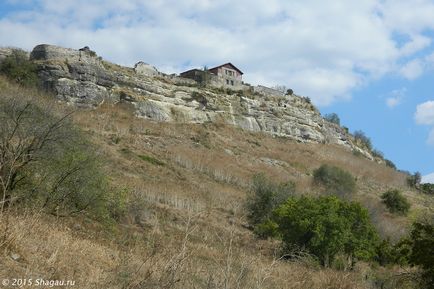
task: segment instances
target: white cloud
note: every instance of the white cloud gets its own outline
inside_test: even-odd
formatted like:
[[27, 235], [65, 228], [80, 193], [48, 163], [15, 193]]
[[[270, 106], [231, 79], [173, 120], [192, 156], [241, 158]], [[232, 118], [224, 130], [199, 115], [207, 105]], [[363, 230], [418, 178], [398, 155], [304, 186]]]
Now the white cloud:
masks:
[[419, 59], [415, 59], [415, 60], [410, 61], [403, 66], [399, 71], [402, 76], [410, 80], [412, 80], [418, 78], [423, 72], [424, 71], [423, 64]]
[[407, 90], [404, 86], [403, 88], [391, 91], [389, 95], [390, 95], [386, 100], [386, 104], [389, 108], [393, 108], [401, 104], [404, 98], [407, 91]]
[[430, 183], [434, 184], [434, 173], [432, 173], [422, 176], [422, 178], [421, 182], [424, 183]]
[[428, 101], [418, 105], [417, 104], [415, 116], [414, 117], [417, 124], [425, 125], [429, 125], [433, 126], [430, 131], [428, 135], [428, 137], [426, 141], [428, 145], [434, 146], [434, 101]]
[[[66, 0], [62, 1], [34, 0], [34, 5], [0, 19], [0, 43], [30, 49], [41, 43], [49, 43], [76, 48], [88, 45], [103, 57], [120, 64], [131, 65], [140, 60], [153, 64], [161, 68], [171, 67], [176, 73], [191, 67], [211, 66], [230, 61], [245, 72], [245, 80], [254, 84], [260, 82], [267, 85], [281, 84], [293, 88], [296, 93], [310, 96], [315, 103], [323, 105], [350, 98], [353, 89], [370, 80], [391, 72], [399, 73], [409, 79], [417, 78], [424, 70], [423, 60], [414, 60], [414, 55], [430, 45], [433, 40], [422, 33], [429, 29], [434, 29], [434, 4], [429, 0], [416, 0], [418, 5], [402, 0], [377, 0], [355, 1], [337, 0], [330, 2], [314, 0], [299, 1], [293, 0], [265, 0], [235, 1], [189, 0], [181, 1], [161, 0], [157, 1], [121, 0]], [[404, 34], [409, 41], [398, 44], [394, 34]], [[408, 62], [399, 69], [397, 63], [403, 63], [403, 56]]]
[[393, 108], [400, 104], [401, 102], [400, 98], [396, 97], [390, 97], [386, 99], [386, 104], [389, 108]]
[[417, 124], [433, 125], [434, 123], [434, 101], [428, 101], [421, 104], [417, 105], [416, 109], [415, 118]]

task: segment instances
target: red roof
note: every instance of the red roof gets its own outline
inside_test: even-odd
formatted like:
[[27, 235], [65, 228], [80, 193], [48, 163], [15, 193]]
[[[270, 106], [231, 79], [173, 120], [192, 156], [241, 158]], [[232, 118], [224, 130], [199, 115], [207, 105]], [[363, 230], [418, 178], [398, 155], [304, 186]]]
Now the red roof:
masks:
[[208, 70], [214, 70], [227, 65], [231, 66], [234, 70], [238, 71], [241, 75], [244, 73], [235, 66], [231, 63], [229, 63], [231, 62], [227, 63], [214, 67]]

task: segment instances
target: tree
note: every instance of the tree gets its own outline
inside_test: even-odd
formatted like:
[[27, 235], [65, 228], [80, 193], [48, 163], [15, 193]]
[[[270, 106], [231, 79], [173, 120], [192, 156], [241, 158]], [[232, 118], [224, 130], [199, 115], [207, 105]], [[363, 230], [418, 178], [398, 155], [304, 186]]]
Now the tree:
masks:
[[361, 143], [363, 145], [369, 150], [372, 150], [372, 144], [370, 138], [366, 136], [366, 135], [363, 131], [359, 130], [358, 130], [354, 132], [354, 137], [356, 141]]
[[412, 187], [413, 188], [418, 188], [421, 182], [421, 173], [419, 172], [415, 172], [414, 174], [407, 177], [407, 182], [408, 186]]
[[273, 220], [276, 224], [276, 229], [281, 237], [287, 248], [301, 248], [318, 257], [324, 266], [329, 266], [333, 261], [336, 255], [341, 254], [345, 254], [351, 259], [359, 259], [368, 260], [374, 257], [376, 253], [375, 251], [378, 240], [377, 234], [370, 221], [368, 211], [356, 203], [352, 203], [341, 200], [334, 196], [330, 196], [315, 198], [302, 196], [304, 197], [291, 197], [274, 211]]
[[340, 125], [340, 120], [339, 116], [335, 113], [329, 113], [331, 114], [326, 114], [324, 117], [324, 119], [332, 123], [334, 123], [338, 125]]
[[205, 87], [210, 83], [211, 79], [211, 74], [207, 66], [204, 66], [203, 68], [203, 72], [201, 73], [200, 82], [199, 82], [202, 87]]
[[37, 66], [29, 60], [28, 54], [24, 51], [20, 49], [13, 49], [11, 54], [6, 57], [0, 64], [0, 73], [5, 75], [11, 80], [21, 85], [26, 86], [36, 86], [38, 83]]
[[411, 247], [411, 251], [409, 259], [410, 263], [414, 265], [420, 266], [422, 272], [421, 277], [421, 288], [434, 288], [434, 226], [432, 222], [428, 221], [423, 221], [421, 222], [416, 222], [413, 224], [413, 228], [410, 235], [409, 243]]
[[424, 184], [420, 184], [420, 189], [423, 193], [428, 194], [434, 194], [434, 184], [430, 183], [422, 183]]
[[393, 163], [394, 162], [388, 159], [383, 160], [385, 161], [386, 166], [387, 166], [395, 170], [397, 170], [397, 168], [395, 164]]
[[295, 188], [294, 183], [290, 182], [276, 184], [270, 181], [262, 174], [258, 174], [253, 177], [252, 188], [248, 196], [246, 205], [248, 213], [247, 217], [251, 225], [255, 226], [261, 223], [270, 217], [274, 209], [282, 203], [289, 197], [294, 194]]
[[381, 196], [382, 200], [382, 201], [387, 207], [391, 213], [393, 213], [405, 215], [407, 214], [409, 210], [411, 205], [410, 204], [400, 191], [396, 189], [394, 189], [386, 192]]
[[325, 191], [330, 194], [334, 194], [343, 197], [350, 195], [354, 193], [356, 189], [356, 183], [354, 177], [348, 172], [338, 167], [333, 166], [325, 164], [315, 170], [313, 176], [314, 184], [318, 185], [323, 186]]
[[0, 97], [0, 182], [1, 212], [7, 207], [19, 204], [30, 205], [44, 210], [49, 213], [61, 216], [87, 211], [103, 214], [110, 199], [107, 180], [102, 172], [98, 157], [93, 147], [78, 129], [73, 126], [69, 119], [70, 113], [56, 113], [51, 102], [41, 101], [16, 95], [12, 97]]

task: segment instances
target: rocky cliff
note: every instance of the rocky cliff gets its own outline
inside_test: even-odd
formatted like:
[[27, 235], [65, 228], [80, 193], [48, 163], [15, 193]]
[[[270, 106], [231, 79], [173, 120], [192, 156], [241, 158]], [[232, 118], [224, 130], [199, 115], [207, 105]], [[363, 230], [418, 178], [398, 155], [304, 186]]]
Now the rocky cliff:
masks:
[[37, 45], [31, 53], [29, 58], [37, 63], [40, 78], [44, 87], [54, 92], [58, 98], [78, 106], [95, 107], [106, 101], [113, 103], [128, 103], [132, 105], [137, 116], [155, 121], [192, 123], [223, 122], [248, 130], [257, 132], [262, 131], [276, 136], [287, 137], [302, 142], [335, 143], [360, 152], [372, 159], [370, 154], [354, 144], [351, 136], [339, 126], [325, 121], [308, 99], [296, 95], [278, 96], [255, 92], [253, 88], [242, 91], [232, 91], [222, 88], [202, 87], [192, 80], [153, 72], [144, 74], [147, 70], [124, 67], [105, 61], [94, 52], [87, 47], [77, 50], [48, 45]]

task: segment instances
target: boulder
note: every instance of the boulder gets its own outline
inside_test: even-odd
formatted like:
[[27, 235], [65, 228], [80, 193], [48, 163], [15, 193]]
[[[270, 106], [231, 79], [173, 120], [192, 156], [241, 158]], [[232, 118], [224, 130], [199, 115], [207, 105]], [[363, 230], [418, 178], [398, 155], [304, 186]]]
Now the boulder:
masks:
[[140, 61], [141, 62], [137, 62], [134, 67], [134, 71], [138, 74], [148, 76], [155, 76], [159, 75], [159, 73], [157, 69], [153, 66], [144, 62]]

